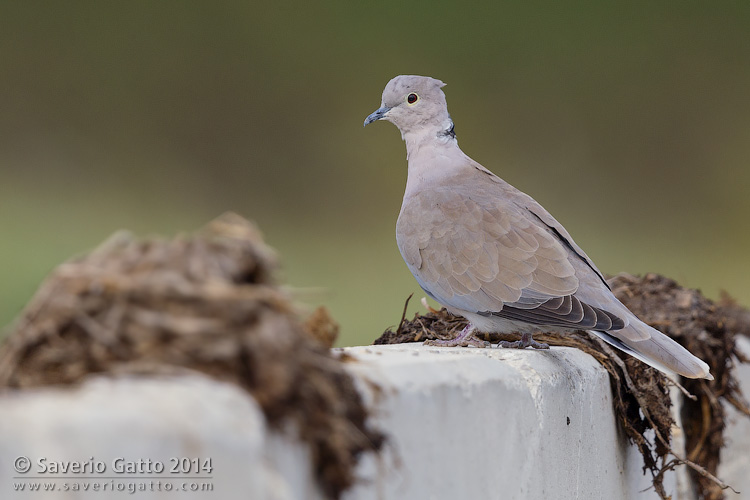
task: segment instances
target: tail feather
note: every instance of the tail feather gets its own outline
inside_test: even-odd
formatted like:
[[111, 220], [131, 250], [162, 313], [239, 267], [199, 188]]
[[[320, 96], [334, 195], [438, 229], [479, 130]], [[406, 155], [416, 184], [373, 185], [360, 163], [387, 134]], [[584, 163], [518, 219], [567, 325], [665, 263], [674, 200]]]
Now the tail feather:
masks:
[[634, 328], [640, 330], [647, 328], [650, 334], [650, 338], [638, 341], [630, 340], [626, 337], [618, 334], [627, 332], [618, 331], [610, 332], [593, 330], [590, 331], [611, 345], [655, 368], [670, 375], [677, 374], [690, 378], [703, 378], [712, 380], [708, 365], [672, 339], [642, 322], [632, 320], [626, 329]]

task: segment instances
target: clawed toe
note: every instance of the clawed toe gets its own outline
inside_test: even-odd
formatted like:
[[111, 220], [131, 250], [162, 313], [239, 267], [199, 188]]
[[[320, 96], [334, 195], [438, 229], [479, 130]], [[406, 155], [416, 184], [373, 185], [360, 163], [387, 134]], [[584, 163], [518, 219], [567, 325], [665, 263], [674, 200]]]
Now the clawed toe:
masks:
[[532, 340], [529, 344], [529, 346], [535, 349], [550, 349], [550, 347], [547, 343], [543, 343]]
[[483, 348], [492, 346], [489, 342], [481, 340], [472, 336], [473, 337], [460, 338], [445, 340], [428, 340], [424, 342], [424, 345], [430, 346], [449, 347], [464, 347], [473, 346]]
[[498, 341], [498, 347], [507, 348], [523, 349], [527, 347], [531, 347], [535, 349], [550, 349], [549, 345], [545, 343], [538, 342], [533, 339], [531, 334], [524, 333], [518, 341]]
[[423, 345], [428, 346], [447, 347], [451, 347], [458, 346], [461, 342], [456, 339], [444, 340], [436, 339], [434, 340], [427, 340], [423, 342]]
[[463, 345], [466, 346], [470, 346], [468, 345], [474, 346], [480, 348], [484, 348], [491, 347], [491, 343], [487, 341], [482, 340], [476, 337], [474, 337], [470, 339], [469, 338], [466, 344]]

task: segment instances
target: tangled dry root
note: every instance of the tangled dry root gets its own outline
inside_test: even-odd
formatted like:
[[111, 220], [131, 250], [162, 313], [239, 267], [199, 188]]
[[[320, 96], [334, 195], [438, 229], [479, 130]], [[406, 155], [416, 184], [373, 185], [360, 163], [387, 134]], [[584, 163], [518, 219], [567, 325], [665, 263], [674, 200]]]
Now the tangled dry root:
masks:
[[270, 424], [280, 430], [284, 424], [292, 421], [301, 439], [309, 444], [317, 477], [327, 497], [336, 498], [355, 481], [353, 469], [361, 453], [380, 449], [384, 436], [367, 424], [367, 412], [350, 376], [327, 349], [338, 327], [322, 309], [303, 326], [289, 298], [272, 280], [277, 258], [251, 223], [234, 214], [225, 214], [195, 234], [168, 240], [158, 239], [138, 240], [126, 233], [118, 233], [90, 254], [63, 264], [49, 276], [19, 318], [0, 350], [0, 387], [21, 388], [78, 383], [90, 374], [168, 374], [191, 369], [240, 385], [255, 397]]

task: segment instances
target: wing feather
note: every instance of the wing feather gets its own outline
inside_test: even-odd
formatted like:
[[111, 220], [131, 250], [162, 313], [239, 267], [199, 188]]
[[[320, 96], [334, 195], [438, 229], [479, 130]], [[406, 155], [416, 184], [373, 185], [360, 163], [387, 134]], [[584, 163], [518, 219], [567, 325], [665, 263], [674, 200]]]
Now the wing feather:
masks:
[[623, 327], [623, 321], [613, 314], [582, 301], [575, 296], [579, 283], [569, 246], [537, 216], [525, 209], [492, 193], [484, 193], [480, 190], [464, 192], [454, 185], [420, 191], [404, 201], [397, 225], [397, 243], [406, 263], [422, 287], [439, 302], [454, 309], [541, 325], [569, 328], [612, 330]]

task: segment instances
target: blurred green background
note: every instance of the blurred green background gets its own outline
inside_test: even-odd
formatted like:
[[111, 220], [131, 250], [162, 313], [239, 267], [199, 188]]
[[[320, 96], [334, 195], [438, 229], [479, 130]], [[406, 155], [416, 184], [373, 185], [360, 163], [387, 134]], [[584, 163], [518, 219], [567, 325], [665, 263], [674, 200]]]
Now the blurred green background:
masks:
[[119, 227], [163, 236], [194, 229], [228, 209], [255, 220], [283, 259], [285, 283], [298, 287], [301, 301], [327, 305], [343, 327], [340, 345], [368, 343], [398, 321], [406, 295], [418, 289], [395, 246], [394, 229], [406, 176], [405, 149], [394, 126], [381, 122], [362, 130], [363, 118], [378, 107], [383, 86], [396, 74], [421, 74], [442, 78], [461, 146], [469, 155], [541, 202], [562, 222], [605, 273], [659, 271], [714, 298], [724, 288], [746, 305], [750, 303], [750, 231], [750, 3], [744, 2], [358, 2], [29, 2], [1, 2], [0, 20], [0, 324], [9, 324], [47, 273], [61, 261], [90, 249]]

